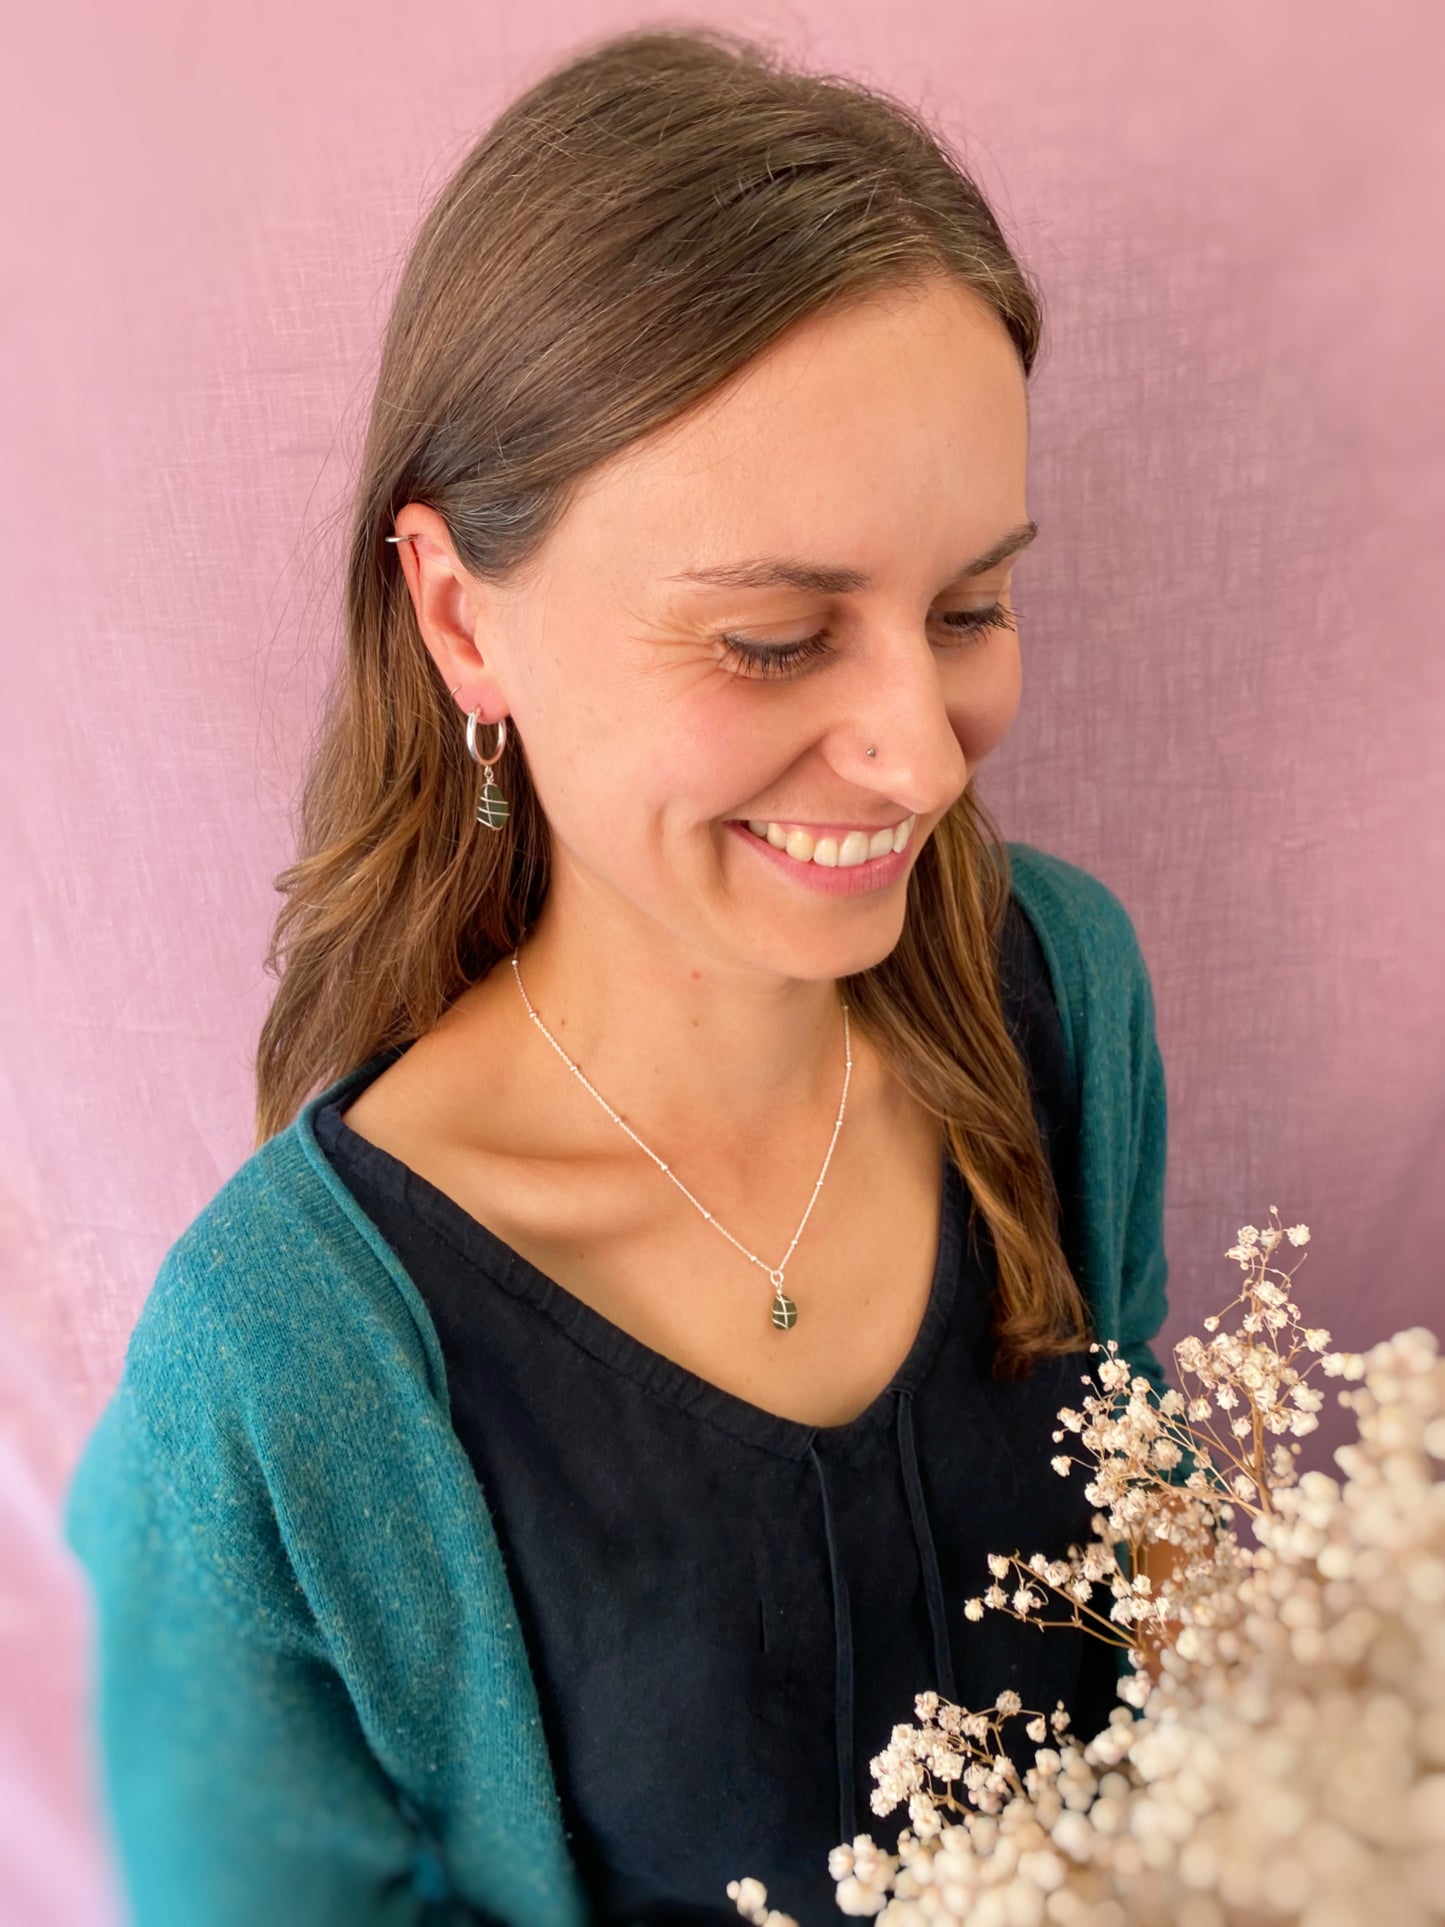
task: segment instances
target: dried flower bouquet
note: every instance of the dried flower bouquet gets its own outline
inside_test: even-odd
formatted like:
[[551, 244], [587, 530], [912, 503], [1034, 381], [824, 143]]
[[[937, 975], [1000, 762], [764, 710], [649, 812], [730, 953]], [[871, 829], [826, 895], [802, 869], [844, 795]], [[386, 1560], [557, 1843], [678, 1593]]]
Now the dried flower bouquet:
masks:
[[[1062, 1477], [1085, 1465], [1095, 1539], [1063, 1560], [991, 1554], [992, 1584], [964, 1613], [1000, 1610], [1038, 1625], [1079, 1625], [1129, 1652], [1111, 1722], [1085, 1743], [1072, 1736], [1062, 1702], [1047, 1716], [1005, 1691], [988, 1712], [971, 1712], [924, 1692], [872, 1765], [874, 1812], [885, 1816], [906, 1800], [909, 1819], [890, 1854], [863, 1833], [828, 1856], [840, 1911], [887, 1924], [963, 1920], [980, 1927], [1228, 1927], [1290, 1921], [1300, 1927], [1412, 1926], [1445, 1920], [1445, 1368], [1430, 1330], [1403, 1330], [1363, 1354], [1331, 1351], [1328, 1330], [1302, 1327], [1286, 1275], [1267, 1264], [1280, 1242], [1307, 1243], [1308, 1227], [1243, 1227], [1228, 1254], [1249, 1274], [1237, 1299], [1173, 1350], [1183, 1389], [1158, 1396], [1108, 1345], [1097, 1369], [1103, 1393], [1061, 1413], [1055, 1443], [1075, 1437], [1087, 1460], [1063, 1452], [1051, 1462]], [[1297, 1438], [1315, 1429], [1324, 1394], [1308, 1381], [1313, 1371], [1357, 1383], [1337, 1395], [1354, 1412], [1358, 1439], [1334, 1452], [1345, 1479], [1296, 1470]], [[796, 1927], [753, 1878], [727, 1884], [739, 1914], [761, 1927]], [[1006, 1721], [1023, 1719], [1035, 1762], [1022, 1776], [1001, 1744]], [[1105, 1586], [1114, 1601], [1106, 1616], [1092, 1603]], [[1251, 1545], [1234, 1528], [1241, 1513], [1251, 1526]], [[1238, 1330], [1219, 1328], [1238, 1305]]]

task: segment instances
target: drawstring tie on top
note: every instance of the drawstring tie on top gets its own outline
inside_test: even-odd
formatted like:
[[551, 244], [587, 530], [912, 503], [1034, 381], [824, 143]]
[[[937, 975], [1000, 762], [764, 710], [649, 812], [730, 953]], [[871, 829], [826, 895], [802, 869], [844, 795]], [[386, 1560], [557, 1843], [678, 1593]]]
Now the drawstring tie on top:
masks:
[[[821, 1492], [835, 1620], [835, 1712], [839, 1805], [839, 1842], [851, 1843], [859, 1831], [854, 1776], [854, 1678], [852, 1625], [847, 1584], [839, 1560], [832, 1505], [822, 1461], [813, 1442], [808, 1449]], [[933, 1640], [935, 1689], [944, 1700], [955, 1700], [953, 1664], [936, 1549], [918, 1468], [912, 1418], [912, 1390], [897, 1388], [896, 1442], [923, 1582]], [[900, 1722], [911, 1717], [912, 1706], [898, 1710]]]

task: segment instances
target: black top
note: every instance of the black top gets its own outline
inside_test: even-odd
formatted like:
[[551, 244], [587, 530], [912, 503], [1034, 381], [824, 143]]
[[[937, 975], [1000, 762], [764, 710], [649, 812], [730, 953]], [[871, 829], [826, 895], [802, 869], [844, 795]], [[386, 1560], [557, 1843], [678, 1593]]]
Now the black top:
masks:
[[[985, 1219], [967, 1236], [968, 1186], [943, 1154], [941, 1234], [928, 1305], [906, 1362], [866, 1411], [844, 1425], [819, 1427], [769, 1413], [659, 1354], [566, 1291], [419, 1174], [349, 1129], [336, 1102], [316, 1114], [317, 1140], [413, 1279], [434, 1321], [445, 1360], [454, 1426], [488, 1500], [518, 1609], [572, 1850], [600, 1923], [736, 1924], [727, 1880], [752, 1875], [766, 1884], [770, 1904], [812, 1924], [837, 1917], [828, 1850], [864, 1831], [891, 1851], [908, 1810], [874, 1814], [869, 1764], [926, 1689], [978, 1711], [1011, 1686], [1029, 1711], [1050, 1712], [1061, 1699], [1084, 1737], [1104, 1723], [1116, 1696], [1113, 1650], [1073, 1628], [1028, 1626], [994, 1609], [970, 1623], [962, 1604], [989, 1586], [988, 1552], [1060, 1555], [1091, 1532], [1082, 1470], [1063, 1479], [1049, 1467], [1059, 1406], [1081, 1404], [1087, 1350], [1043, 1361], [1011, 1385], [990, 1379], [989, 1307], [997, 1265]], [[1075, 1269], [1077, 1107], [1046, 964], [1028, 920], [1012, 898], [999, 949], [1005, 1014], [1029, 1066], [1034, 1102], [1064, 1204], [1063, 1246]], [[1005, 1724], [1008, 1749], [1022, 1769], [1033, 1762], [1022, 1715]]]

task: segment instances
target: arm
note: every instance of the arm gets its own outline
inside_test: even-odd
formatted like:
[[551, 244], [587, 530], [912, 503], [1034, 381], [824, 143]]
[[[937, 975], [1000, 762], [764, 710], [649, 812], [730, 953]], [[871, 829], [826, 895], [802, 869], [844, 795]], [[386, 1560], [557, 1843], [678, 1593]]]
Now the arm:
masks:
[[211, 1490], [190, 1489], [148, 1426], [125, 1379], [87, 1445], [67, 1500], [66, 1535], [86, 1565], [95, 1602], [95, 1716], [105, 1793], [136, 1927], [247, 1927], [284, 1922], [290, 1927], [397, 1927], [483, 1918], [443, 1902], [445, 1887], [422, 1833], [364, 1741], [350, 1697], [329, 1660], [299, 1588], [287, 1576], [278, 1542], [249, 1559], [243, 1541], [256, 1530], [243, 1477], [225, 1491], [233, 1470], [218, 1459]]
[[[1127, 1202], [1122, 1242], [1118, 1336], [1119, 1356], [1150, 1384], [1150, 1402], [1157, 1406], [1167, 1390], [1178, 1389], [1175, 1373], [1164, 1369], [1153, 1343], [1167, 1318], [1169, 1265], [1163, 1236], [1168, 1137], [1168, 1110], [1165, 1072], [1155, 1026], [1155, 1009], [1150, 976], [1131, 925], [1125, 916], [1129, 968], [1132, 982], [1128, 1029], [1131, 1104], [1129, 1181], [1124, 1192]], [[1162, 1470], [1169, 1484], [1182, 1486], [1196, 1468], [1194, 1455], [1182, 1444], [1180, 1462]]]
[[[327, 1242], [312, 1264], [301, 1210], [282, 1218], [268, 1191], [245, 1193], [236, 1182], [167, 1253], [128, 1345], [121, 1381], [86, 1444], [66, 1497], [65, 1536], [85, 1567], [94, 1601], [93, 1722], [108, 1816], [136, 1927], [528, 1927], [580, 1927], [580, 1912], [559, 1892], [528, 1770], [526, 1680], [494, 1660], [499, 1582], [489, 1566], [480, 1496], [410, 1345], [414, 1335], [385, 1278], [375, 1292], [356, 1251]], [[448, 1506], [460, 1494], [477, 1506], [454, 1533]]]
[[[1119, 1351], [1134, 1373], [1146, 1376], [1157, 1399], [1168, 1389], [1168, 1381], [1152, 1344], [1166, 1317], [1169, 1267], [1164, 1238], [1164, 1213], [1168, 1134], [1167, 1091], [1162, 1057], [1157, 1040], [1153, 994], [1149, 973], [1132, 928], [1126, 918], [1131, 986], [1127, 1039], [1131, 1112], [1129, 1120], [1130, 1161], [1122, 1244], [1118, 1333]], [[1176, 1475], [1181, 1483], [1189, 1468], [1179, 1468]]]
[[[1148, 1378], [1153, 1404], [1172, 1388], [1175, 1374], [1164, 1371], [1152, 1343], [1167, 1316], [1168, 1262], [1163, 1241], [1164, 1199], [1167, 1153], [1167, 1098], [1164, 1068], [1156, 1034], [1152, 988], [1146, 966], [1134, 940], [1135, 980], [1131, 1025], [1134, 1107], [1132, 1126], [1133, 1178], [1124, 1243], [1121, 1285], [1119, 1351], [1134, 1373]], [[1156, 1596], [1166, 1581], [1181, 1577], [1190, 1556], [1186, 1549], [1161, 1540], [1141, 1546], [1130, 1571], [1147, 1575]], [[1178, 1634], [1180, 1622], [1172, 1618], [1159, 1625], [1136, 1628], [1149, 1676], [1159, 1679], [1161, 1648]], [[1195, 1456], [1182, 1445], [1180, 1462], [1163, 1473], [1171, 1486], [1181, 1487], [1196, 1468]], [[1211, 1484], [1222, 1491], [1224, 1484], [1216, 1468], [1205, 1468]]]

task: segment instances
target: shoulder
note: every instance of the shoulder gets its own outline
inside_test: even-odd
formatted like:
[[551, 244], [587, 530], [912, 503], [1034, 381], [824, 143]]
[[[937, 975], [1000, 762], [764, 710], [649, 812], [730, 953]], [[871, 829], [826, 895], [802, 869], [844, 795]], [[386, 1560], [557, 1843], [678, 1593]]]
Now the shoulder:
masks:
[[364, 1418], [381, 1382], [412, 1383], [416, 1396], [446, 1395], [436, 1335], [412, 1284], [391, 1251], [327, 1162], [310, 1129], [318, 1098], [292, 1124], [254, 1151], [193, 1218], [165, 1253], [127, 1345], [122, 1384], [160, 1443], [239, 1426], [258, 1448], [294, 1448], [314, 1418]]
[[[458, 1649], [471, 1650], [480, 1619], [504, 1621], [505, 1586], [484, 1500], [450, 1418], [440, 1346], [415, 1287], [377, 1232], [306, 1134], [322, 1093], [288, 1128], [250, 1155], [167, 1249], [131, 1335], [119, 1381], [82, 1449], [65, 1500], [64, 1533], [104, 1601], [133, 1600], [168, 1548], [235, 1626], [303, 1653], [330, 1655], [373, 1694], [394, 1645], [376, 1631], [393, 1617], [409, 1625], [418, 1675], [443, 1681]], [[176, 1608], [161, 1590], [154, 1623]]]
[[1006, 843], [1012, 893], [1032, 922], [1042, 941], [1073, 945], [1098, 958], [1135, 957], [1140, 952], [1132, 919], [1119, 896], [1097, 876], [1070, 861], [1020, 841]]
[[67, 1495], [66, 1528], [70, 1544], [99, 1571], [108, 1561], [132, 1559], [152, 1517], [206, 1547], [206, 1563], [230, 1597], [272, 1607], [292, 1597], [292, 1568], [312, 1584], [343, 1554], [348, 1519], [389, 1520], [401, 1506], [423, 1531], [428, 1514], [455, 1502], [456, 1455], [439, 1340], [413, 1283], [327, 1162], [308, 1130], [323, 1093], [296, 1121], [249, 1156], [166, 1250], [128, 1341], [121, 1376], [84, 1447]]
[[1061, 857], [1018, 841], [1006, 843], [1011, 895], [1033, 927], [1048, 966], [1067, 1046], [1076, 1065], [1083, 1056], [1115, 1058], [1121, 1043], [1132, 1056], [1152, 1034], [1154, 1011], [1150, 977], [1134, 924], [1120, 896], [1098, 877]]

